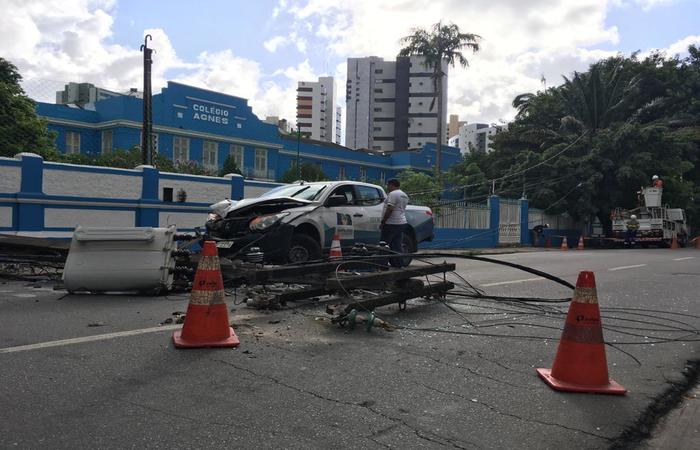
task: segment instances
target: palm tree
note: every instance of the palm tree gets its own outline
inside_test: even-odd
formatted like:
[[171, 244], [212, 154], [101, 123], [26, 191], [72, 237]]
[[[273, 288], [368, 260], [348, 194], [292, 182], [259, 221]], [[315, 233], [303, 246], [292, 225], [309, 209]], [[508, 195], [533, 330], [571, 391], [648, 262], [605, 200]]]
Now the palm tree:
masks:
[[436, 172], [437, 180], [441, 183], [440, 171], [441, 167], [441, 150], [443, 131], [442, 119], [443, 115], [443, 78], [446, 74], [442, 70], [443, 61], [449, 67], [458, 63], [463, 67], [468, 67], [468, 61], [461, 51], [465, 48], [477, 53], [479, 49], [478, 40], [482, 38], [476, 34], [462, 33], [457, 25], [452, 23], [446, 26], [439, 22], [431, 26], [430, 30], [419, 28], [413, 28], [411, 34], [401, 39], [403, 47], [398, 56], [408, 56], [415, 55], [424, 57], [424, 64], [433, 71], [434, 96], [430, 106], [432, 111], [437, 98], [437, 128], [436, 151]]
[[516, 119], [526, 117], [528, 113], [528, 109], [530, 106], [532, 101], [535, 97], [535, 94], [531, 93], [523, 93], [516, 96], [512, 102], [513, 108], [517, 109]]
[[612, 122], [626, 120], [629, 116], [630, 104], [638, 93], [638, 88], [641, 78], [639, 74], [630, 77], [624, 70], [623, 59], [618, 57], [599, 62], [592, 65], [587, 73], [581, 73], [575, 72], [571, 79], [564, 77], [564, 84], [558, 92], [564, 102], [568, 115], [561, 120], [576, 125], [580, 128], [589, 130], [594, 134], [600, 129], [608, 127]]

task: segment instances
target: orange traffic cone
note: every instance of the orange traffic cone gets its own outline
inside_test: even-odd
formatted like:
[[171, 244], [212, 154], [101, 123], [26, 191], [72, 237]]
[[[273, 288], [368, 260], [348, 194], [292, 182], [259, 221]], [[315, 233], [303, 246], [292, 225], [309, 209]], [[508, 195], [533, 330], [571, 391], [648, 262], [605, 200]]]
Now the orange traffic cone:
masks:
[[584, 240], [583, 235], [581, 235], [578, 242], [577, 249], [578, 250], [584, 250]]
[[540, 377], [553, 389], [562, 391], [613, 394], [626, 394], [626, 389], [609, 378], [595, 282], [594, 272], [584, 271], [579, 274], [573, 298], [568, 313], [552, 369], [536, 368]]
[[671, 244], [670, 249], [679, 249], [679, 246], [676, 235], [674, 235], [672, 239], [672, 243]]
[[181, 348], [226, 347], [237, 347], [240, 342], [232, 327], [230, 327], [227, 305], [224, 300], [224, 289], [216, 244], [212, 241], [205, 241], [195, 277], [183, 328], [173, 334], [174, 347]]
[[333, 237], [333, 238], [330, 251], [330, 259], [337, 259], [342, 258], [342, 250], [340, 242], [339, 234], [336, 232]]
[[568, 251], [569, 249], [567, 241], [567, 238], [568, 237], [564, 236], [562, 238], [561, 250], [564, 251]]

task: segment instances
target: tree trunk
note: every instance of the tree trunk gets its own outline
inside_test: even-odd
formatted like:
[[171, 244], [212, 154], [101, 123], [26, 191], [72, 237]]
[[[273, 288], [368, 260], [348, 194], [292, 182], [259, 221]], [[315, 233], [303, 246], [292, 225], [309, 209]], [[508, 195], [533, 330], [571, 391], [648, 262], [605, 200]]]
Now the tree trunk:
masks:
[[437, 105], [437, 136], [435, 144], [436, 144], [436, 166], [435, 170], [437, 182], [439, 187], [442, 188], [441, 165], [441, 156], [442, 136], [443, 132], [442, 128], [443, 102], [442, 89], [443, 85], [442, 80], [441, 68], [438, 67], [435, 87], [436, 85]]

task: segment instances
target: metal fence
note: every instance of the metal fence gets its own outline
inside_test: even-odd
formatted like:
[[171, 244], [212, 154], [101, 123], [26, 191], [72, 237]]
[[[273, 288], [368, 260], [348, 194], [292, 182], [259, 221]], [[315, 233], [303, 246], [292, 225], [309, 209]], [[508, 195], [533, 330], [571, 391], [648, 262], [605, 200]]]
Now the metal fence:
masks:
[[486, 203], [480, 204], [463, 201], [445, 203], [434, 206], [435, 214], [435, 226], [439, 228], [458, 229], [488, 229], [490, 225], [489, 222], [489, 213], [490, 209]]
[[510, 244], [519, 243], [521, 238], [520, 231], [521, 227], [520, 220], [520, 216], [521, 206], [519, 200], [500, 199], [500, 203], [499, 238], [499, 244]]

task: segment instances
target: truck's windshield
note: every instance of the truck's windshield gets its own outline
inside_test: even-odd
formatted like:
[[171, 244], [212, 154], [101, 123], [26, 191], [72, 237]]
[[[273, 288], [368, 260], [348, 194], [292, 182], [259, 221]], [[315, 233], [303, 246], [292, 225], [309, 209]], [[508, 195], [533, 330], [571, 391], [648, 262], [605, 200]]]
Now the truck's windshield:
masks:
[[300, 199], [313, 201], [318, 199], [327, 186], [324, 184], [312, 184], [308, 185], [287, 185], [278, 187], [260, 195], [260, 198], [283, 197], [291, 197]]

